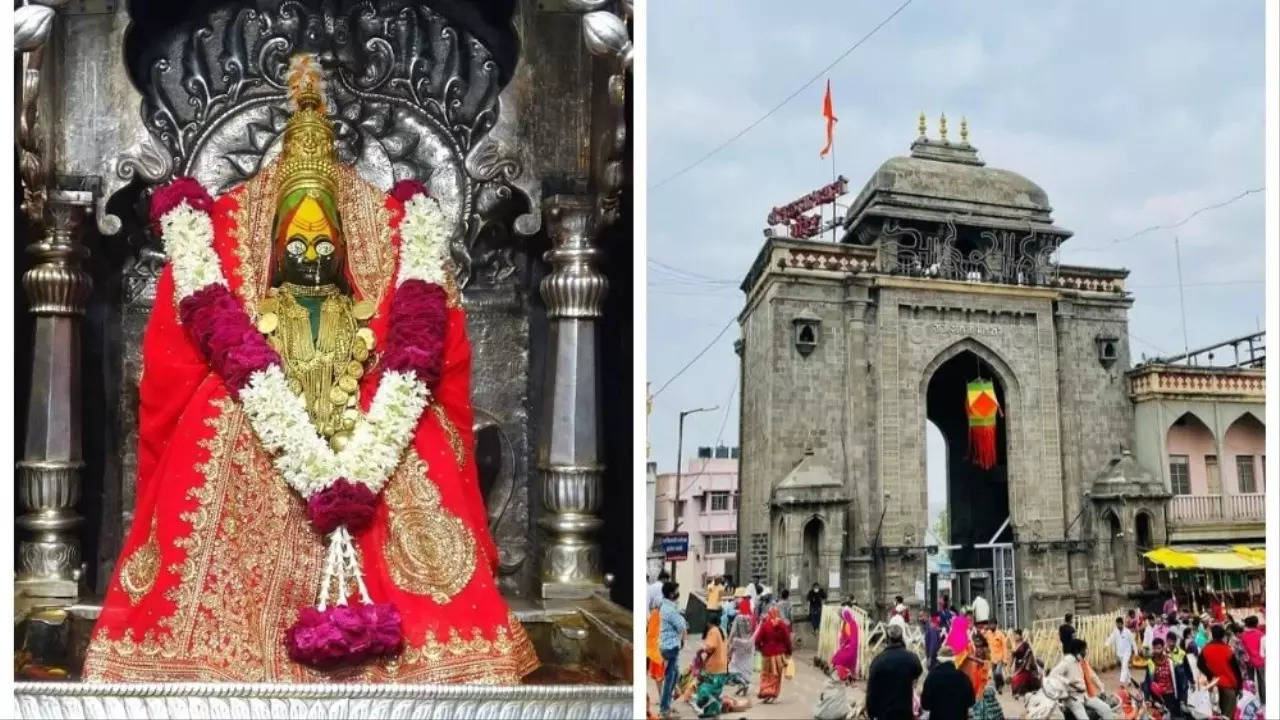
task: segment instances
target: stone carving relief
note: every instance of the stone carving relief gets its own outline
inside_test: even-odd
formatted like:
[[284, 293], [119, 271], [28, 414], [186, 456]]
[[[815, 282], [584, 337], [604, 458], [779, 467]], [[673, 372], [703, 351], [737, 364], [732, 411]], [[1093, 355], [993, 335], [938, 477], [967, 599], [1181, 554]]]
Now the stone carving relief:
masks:
[[946, 222], [937, 226], [932, 233], [916, 227], [905, 226], [895, 219], [885, 219], [880, 231], [884, 244], [884, 256], [880, 258], [881, 269], [889, 272], [943, 279], [994, 282], [1023, 285], [1049, 285], [1058, 277], [1058, 268], [1052, 257], [1064, 238], [1031, 231], [1025, 235], [1009, 230], [981, 230], [967, 245], [962, 243], [953, 216], [948, 216]]

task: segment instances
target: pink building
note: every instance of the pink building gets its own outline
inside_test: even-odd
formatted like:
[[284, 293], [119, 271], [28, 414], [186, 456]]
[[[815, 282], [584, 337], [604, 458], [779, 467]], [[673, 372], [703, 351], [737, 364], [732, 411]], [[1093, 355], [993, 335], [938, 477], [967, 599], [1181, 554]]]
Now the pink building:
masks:
[[[689, 533], [689, 560], [678, 564], [677, 579], [684, 588], [703, 587], [710, 577], [727, 574], [736, 575], [738, 495], [738, 448], [720, 447], [700, 447], [696, 457], [688, 460], [680, 478], [678, 531]], [[654, 534], [668, 533], [678, 528], [672, 524], [676, 504], [676, 473], [657, 474], [655, 493]]]
[[1262, 540], [1265, 536], [1265, 498], [1267, 478], [1265, 468], [1265, 372], [1259, 367], [1200, 367], [1152, 363], [1130, 372], [1131, 393], [1135, 401], [1138, 456], [1146, 466], [1159, 470], [1170, 493], [1168, 539], [1172, 543], [1229, 543], [1235, 541]]

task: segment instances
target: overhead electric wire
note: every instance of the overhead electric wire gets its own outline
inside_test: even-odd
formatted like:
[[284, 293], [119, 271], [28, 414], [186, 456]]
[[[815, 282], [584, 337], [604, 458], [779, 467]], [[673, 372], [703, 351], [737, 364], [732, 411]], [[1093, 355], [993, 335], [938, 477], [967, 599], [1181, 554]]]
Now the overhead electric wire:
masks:
[[656, 391], [652, 393], [651, 398], [655, 398], [660, 394], [704, 355], [708, 351], [715, 345], [724, 334], [737, 320], [737, 316], [735, 314], [707, 345], [703, 348], [677, 372], [660, 386]]
[[1265, 186], [1246, 190], [1227, 200], [1201, 207], [1175, 223], [1164, 225], [1153, 225], [1142, 229], [1123, 237], [1113, 239], [1099, 245], [1091, 246], [1087, 244], [1082, 247], [1062, 247], [1063, 252], [1095, 253], [1108, 249], [1114, 245], [1134, 239], [1142, 235], [1160, 230], [1171, 230], [1181, 227], [1202, 213], [1228, 206], [1244, 198], [1265, 191]]
[[867, 33], [793, 92], [770, 109], [763, 115], [682, 169], [647, 188], [654, 191], [685, 174], [716, 154], [752, 130], [818, 80], [871, 37], [907, 7], [913, 0], [907, 0]]

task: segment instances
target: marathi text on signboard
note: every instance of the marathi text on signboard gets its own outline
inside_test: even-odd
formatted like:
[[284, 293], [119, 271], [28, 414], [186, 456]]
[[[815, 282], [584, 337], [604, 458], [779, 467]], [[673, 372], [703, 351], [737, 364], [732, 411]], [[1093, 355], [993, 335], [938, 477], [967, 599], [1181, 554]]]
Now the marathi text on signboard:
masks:
[[689, 539], [687, 532], [677, 532], [675, 533], [667, 533], [660, 536], [659, 542], [664, 554], [666, 561], [676, 561], [688, 559]]
[[837, 198], [848, 192], [848, 180], [840, 175], [835, 181], [784, 206], [773, 208], [767, 218], [768, 225], [788, 225], [791, 237], [800, 238], [812, 237], [820, 232], [822, 219], [820, 215], [806, 215], [809, 211], [835, 202]]

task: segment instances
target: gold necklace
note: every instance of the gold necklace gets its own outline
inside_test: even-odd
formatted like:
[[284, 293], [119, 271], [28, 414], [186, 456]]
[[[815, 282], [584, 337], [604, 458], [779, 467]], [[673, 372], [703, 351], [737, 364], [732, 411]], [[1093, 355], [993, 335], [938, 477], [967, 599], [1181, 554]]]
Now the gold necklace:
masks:
[[[339, 450], [344, 446], [358, 417], [359, 379], [364, 373], [364, 363], [372, 349], [372, 333], [362, 327], [368, 315], [334, 285], [304, 286], [285, 283], [271, 290], [259, 305], [259, 329], [281, 356], [290, 389], [305, 400], [309, 416], [320, 434]], [[313, 337], [310, 311], [296, 299], [300, 297], [324, 297], [319, 310], [319, 327]]]

